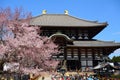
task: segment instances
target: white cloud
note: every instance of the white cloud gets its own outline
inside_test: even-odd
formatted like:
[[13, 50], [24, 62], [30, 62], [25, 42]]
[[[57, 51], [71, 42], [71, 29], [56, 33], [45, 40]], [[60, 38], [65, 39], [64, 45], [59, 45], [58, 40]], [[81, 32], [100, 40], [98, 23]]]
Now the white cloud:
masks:
[[116, 32], [114, 33], [112, 34], [114, 35], [120, 35], [120, 32]]
[[111, 58], [115, 56], [120, 56], [120, 48], [116, 50], [108, 56]]

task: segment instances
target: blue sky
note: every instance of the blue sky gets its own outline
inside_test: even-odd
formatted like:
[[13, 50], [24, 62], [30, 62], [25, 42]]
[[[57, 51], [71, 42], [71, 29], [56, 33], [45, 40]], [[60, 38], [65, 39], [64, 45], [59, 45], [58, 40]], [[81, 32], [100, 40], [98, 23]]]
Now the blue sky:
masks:
[[[33, 16], [36, 16], [41, 15], [43, 9], [47, 10], [47, 13], [50, 14], [64, 14], [64, 10], [68, 10], [69, 11], [69, 15], [83, 19], [94, 21], [98, 20], [98, 22], [108, 22], [109, 25], [101, 32], [95, 37], [93, 38], [100, 40], [111, 41], [120, 42], [120, 0], [1, 0], [0, 3], [0, 7], [4, 8], [9, 7], [13, 9], [15, 9], [17, 7], [21, 7], [25, 10], [29, 12], [32, 12]], [[116, 50], [113, 55], [112, 53], [110, 56], [111, 58], [114, 55], [119, 55], [120, 57], [120, 49]]]

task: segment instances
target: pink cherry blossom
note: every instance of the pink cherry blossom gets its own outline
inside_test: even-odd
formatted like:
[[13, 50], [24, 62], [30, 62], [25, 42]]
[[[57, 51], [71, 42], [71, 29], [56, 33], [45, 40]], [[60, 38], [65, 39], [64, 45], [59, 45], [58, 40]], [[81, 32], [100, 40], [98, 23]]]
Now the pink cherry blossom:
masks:
[[[40, 31], [40, 27], [36, 26], [30, 26], [29, 23], [30, 19], [30, 15], [29, 14], [24, 17], [25, 18], [20, 17], [21, 15], [21, 9], [16, 8], [14, 12], [12, 12], [10, 8], [2, 9], [0, 11], [0, 29], [5, 26], [2, 25], [5, 25], [8, 29], [9, 30], [13, 32], [14, 36], [14, 38], [9, 35], [9, 36], [5, 34], [5, 40], [0, 42], [0, 55], [5, 56], [1, 58], [5, 59], [7, 61], [16, 62], [20, 63], [20, 70], [24, 72], [24, 73], [29, 72], [29, 73], [32, 72], [30, 68], [35, 69], [34, 72], [34, 73], [38, 71], [39, 73], [39, 69], [41, 69], [45, 70], [50, 68], [51, 67], [56, 68], [59, 62], [59, 61], [52, 60], [51, 57], [53, 54], [57, 54], [58, 52], [58, 46], [54, 44], [52, 40], [51, 40], [47, 37], [45, 37], [39, 36]], [[35, 68], [38, 67], [37, 69]]]

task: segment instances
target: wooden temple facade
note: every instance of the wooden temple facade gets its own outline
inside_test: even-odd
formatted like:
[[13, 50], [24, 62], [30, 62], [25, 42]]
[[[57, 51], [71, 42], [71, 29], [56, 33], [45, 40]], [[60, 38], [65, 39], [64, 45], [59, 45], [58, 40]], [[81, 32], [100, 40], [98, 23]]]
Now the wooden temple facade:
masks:
[[91, 70], [94, 66], [98, 65], [99, 61], [103, 60], [102, 59], [102, 57], [108, 56], [111, 53], [117, 49], [120, 48], [120, 43], [116, 43], [112, 41], [102, 41], [94, 39], [93, 38], [105, 28], [108, 24], [106, 23], [100, 23], [96, 21], [90, 21], [81, 19], [68, 15], [68, 13], [69, 12], [65, 11], [65, 14], [46, 14], [45, 10], [42, 15], [35, 17], [34, 16], [31, 20], [31, 25], [37, 25], [41, 27], [42, 33], [39, 35], [43, 36], [47, 36], [52, 39], [54, 39], [54, 42], [59, 45], [59, 47], [60, 53], [57, 55], [53, 55], [52, 58], [61, 61], [61, 64], [58, 66], [62, 67], [62, 65], [66, 65], [67, 69], [68, 70], [72, 70], [81, 69], [84, 71], [86, 67], [89, 67]]

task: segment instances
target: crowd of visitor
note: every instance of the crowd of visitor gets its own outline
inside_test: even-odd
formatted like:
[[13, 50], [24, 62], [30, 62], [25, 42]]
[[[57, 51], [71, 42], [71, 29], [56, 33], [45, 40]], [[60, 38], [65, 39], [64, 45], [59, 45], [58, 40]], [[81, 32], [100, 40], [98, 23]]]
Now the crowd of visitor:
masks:
[[55, 75], [54, 73], [51, 77], [51, 80], [99, 80], [97, 77], [90, 75], [89, 76], [85, 75], [77, 75], [79, 74], [73, 75], [69, 75], [69, 76], [57, 74]]

